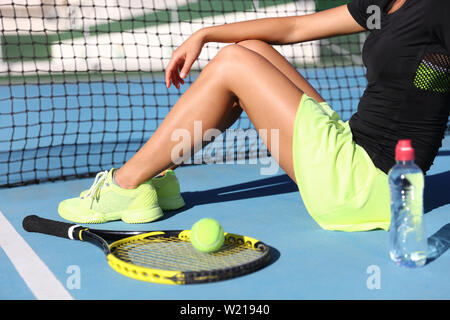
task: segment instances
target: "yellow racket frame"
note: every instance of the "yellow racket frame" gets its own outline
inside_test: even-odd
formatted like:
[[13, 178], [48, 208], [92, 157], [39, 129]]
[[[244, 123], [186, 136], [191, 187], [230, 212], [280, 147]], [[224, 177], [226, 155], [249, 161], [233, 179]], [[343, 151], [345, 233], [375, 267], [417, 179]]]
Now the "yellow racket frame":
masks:
[[[181, 271], [171, 271], [144, 267], [132, 264], [119, 259], [113, 253], [115, 248], [125, 243], [130, 243], [141, 240], [150, 236], [160, 235], [165, 233], [161, 231], [156, 231], [137, 235], [116, 241], [109, 245], [110, 252], [107, 256], [108, 263], [113, 270], [127, 277], [142, 281], [156, 283], [176, 285], [186, 284], [185, 276], [185, 272]], [[255, 246], [259, 241], [259, 240], [249, 237], [225, 232], [225, 242], [230, 243], [235, 243], [238, 245], [244, 245], [253, 250], [258, 250]], [[188, 242], [190, 241], [190, 230], [184, 230], [179, 233], [178, 238], [183, 241]], [[219, 276], [214, 275], [206, 275], [196, 279], [200, 280], [213, 280]]]

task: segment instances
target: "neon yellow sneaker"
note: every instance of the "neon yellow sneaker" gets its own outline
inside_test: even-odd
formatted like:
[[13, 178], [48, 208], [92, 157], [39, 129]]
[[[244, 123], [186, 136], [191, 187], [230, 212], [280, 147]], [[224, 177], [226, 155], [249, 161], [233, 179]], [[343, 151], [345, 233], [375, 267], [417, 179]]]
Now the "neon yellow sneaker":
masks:
[[174, 171], [169, 169], [165, 171], [164, 175], [150, 179], [147, 183], [151, 183], [155, 187], [157, 194], [160, 207], [164, 210], [176, 210], [184, 206], [185, 202], [181, 195], [179, 181], [175, 175]]
[[65, 200], [60, 203], [58, 209], [58, 213], [65, 219], [78, 223], [103, 223], [116, 220], [121, 220], [127, 223], [144, 223], [156, 220], [164, 215], [158, 203], [158, 199], [155, 188], [150, 184], [142, 184], [135, 189], [125, 189], [118, 186], [112, 180], [113, 174], [116, 169], [109, 170], [98, 173], [90, 189], [81, 193], [79, 197]]

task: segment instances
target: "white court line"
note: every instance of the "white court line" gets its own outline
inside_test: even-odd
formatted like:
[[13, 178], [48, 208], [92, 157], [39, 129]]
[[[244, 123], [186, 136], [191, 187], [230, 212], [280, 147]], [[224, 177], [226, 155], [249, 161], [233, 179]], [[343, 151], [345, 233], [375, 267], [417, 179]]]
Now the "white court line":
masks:
[[[4, 216], [0, 210], [0, 245], [20, 275], [36, 298], [40, 300], [73, 300], [73, 298], [42, 260], [38, 256]], [[14, 287], [9, 289], [13, 291]]]

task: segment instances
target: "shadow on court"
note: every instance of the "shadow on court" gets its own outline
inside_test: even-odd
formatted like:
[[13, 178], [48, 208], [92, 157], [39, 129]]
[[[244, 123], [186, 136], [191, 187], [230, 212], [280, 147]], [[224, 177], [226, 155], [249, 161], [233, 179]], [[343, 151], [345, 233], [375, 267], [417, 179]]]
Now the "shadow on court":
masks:
[[424, 203], [424, 212], [427, 213], [435, 209], [445, 205], [450, 204], [449, 189], [450, 191], [450, 171], [446, 171], [438, 174], [427, 176], [425, 178]]
[[449, 249], [450, 245], [450, 222], [440, 229], [427, 240], [428, 244], [428, 253], [427, 264], [431, 263], [438, 258]]
[[[199, 205], [224, 202], [263, 197], [294, 192], [298, 192], [297, 185], [286, 175], [282, 175], [273, 177], [237, 184], [219, 188], [193, 192], [184, 192], [182, 195], [186, 202], [186, 206], [179, 210], [166, 213], [164, 219], [167, 219], [179, 213]], [[427, 213], [437, 208], [450, 204], [450, 197], [448, 197], [448, 190], [450, 190], [450, 171], [446, 171], [438, 174], [430, 175], [425, 177], [424, 204], [424, 212]]]
[[[427, 213], [437, 208], [450, 204], [449, 189], [450, 191], [450, 171], [445, 172], [425, 177], [424, 204], [424, 212]], [[427, 265], [438, 258], [450, 248], [450, 223], [445, 225], [430, 237], [428, 239], [428, 254]], [[447, 155], [450, 155], [449, 151]]]
[[449, 150], [445, 150], [443, 151], [439, 151], [437, 155], [440, 156], [450, 156], [450, 152]]
[[180, 213], [199, 205], [224, 202], [255, 198], [283, 194], [287, 193], [298, 192], [297, 185], [286, 175], [281, 175], [279, 176], [273, 177], [237, 184], [224, 187], [194, 192], [183, 192], [182, 195], [186, 203], [186, 206], [179, 210], [167, 212], [166, 211], [163, 220], [168, 219]]

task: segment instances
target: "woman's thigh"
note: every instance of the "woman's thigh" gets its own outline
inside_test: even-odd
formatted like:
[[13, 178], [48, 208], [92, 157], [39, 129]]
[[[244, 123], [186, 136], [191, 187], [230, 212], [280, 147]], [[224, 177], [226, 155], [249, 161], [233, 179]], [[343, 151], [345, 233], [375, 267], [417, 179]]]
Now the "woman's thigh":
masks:
[[301, 98], [304, 92], [269, 60], [257, 52], [239, 45], [230, 45], [221, 50], [212, 61], [212, 65], [216, 65], [216, 76], [221, 78], [223, 83], [237, 99], [259, 133], [274, 158], [286, 173], [295, 181], [295, 176], [293, 166], [292, 145], [295, 119]]
[[319, 102], [323, 102], [325, 101], [316, 89], [293, 67], [291, 63], [269, 44], [263, 41], [259, 40], [247, 40], [236, 43], [259, 54], [265, 58], [271, 63], [291, 81], [302, 91], [312, 98]]

